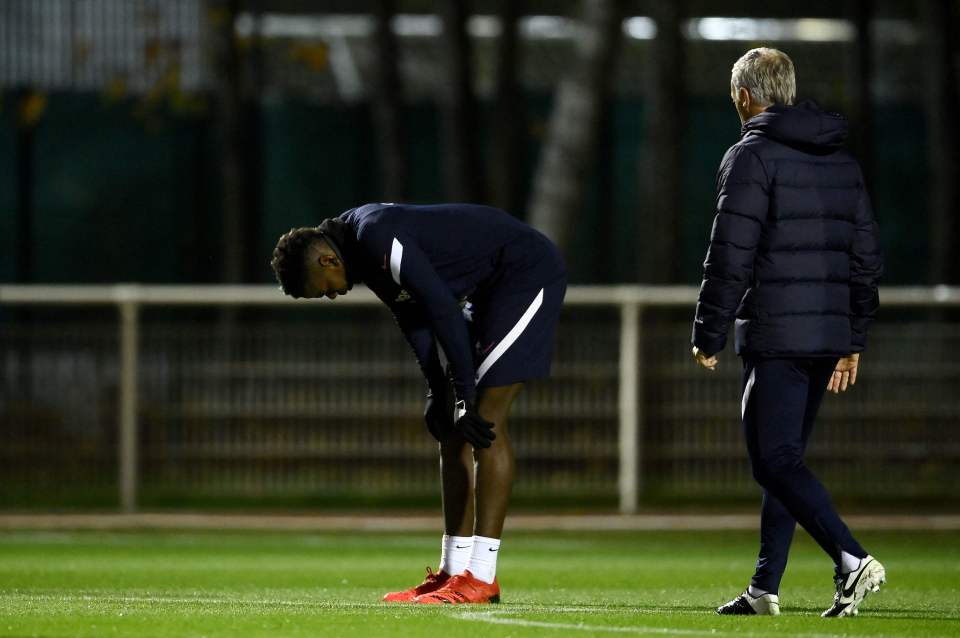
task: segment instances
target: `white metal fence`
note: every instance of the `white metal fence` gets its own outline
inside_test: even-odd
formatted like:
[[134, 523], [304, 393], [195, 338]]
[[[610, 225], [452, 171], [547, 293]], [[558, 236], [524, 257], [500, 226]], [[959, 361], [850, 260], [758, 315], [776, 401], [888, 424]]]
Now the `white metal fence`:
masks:
[[[0, 286], [0, 425], [6, 437], [3, 483], [24, 494], [71, 487], [74, 501], [87, 490], [118, 489], [122, 509], [137, 510], [144, 490], [151, 494], [148, 504], [180, 502], [186, 494], [271, 498], [290, 493], [402, 494], [434, 489], [435, 452], [419, 421], [421, 386], [413, 359], [380, 303], [364, 288], [335, 301], [292, 301], [270, 286]], [[737, 424], [738, 363], [728, 349], [719, 375], [698, 371], [689, 357], [688, 336], [696, 289], [687, 287], [596, 286], [570, 287], [560, 328], [553, 380], [530, 385], [518, 405], [513, 428], [520, 468], [518, 492], [616, 500], [622, 512], [634, 512], [644, 496], [679, 498], [753, 493]], [[960, 347], [960, 288], [884, 288], [884, 317], [874, 330], [857, 390], [825, 407], [823, 425], [810, 450], [811, 461], [850, 494], [936, 499], [960, 467], [960, 366], [953, 355]]]

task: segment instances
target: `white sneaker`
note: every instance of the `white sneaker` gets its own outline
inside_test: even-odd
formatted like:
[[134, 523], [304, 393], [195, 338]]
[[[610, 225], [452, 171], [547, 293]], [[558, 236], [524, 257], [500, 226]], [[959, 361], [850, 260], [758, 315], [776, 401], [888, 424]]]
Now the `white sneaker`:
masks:
[[779, 600], [778, 595], [767, 593], [755, 598], [749, 594], [749, 591], [745, 591], [741, 595], [729, 602], [717, 608], [716, 612], [721, 615], [769, 615], [776, 616], [780, 615]]
[[885, 583], [885, 569], [882, 564], [869, 555], [860, 561], [860, 566], [855, 570], [846, 574], [837, 574], [834, 579], [836, 590], [832, 606], [821, 614], [822, 617], [833, 617], [856, 616], [858, 612], [858, 606], [870, 592], [878, 592], [881, 585]]

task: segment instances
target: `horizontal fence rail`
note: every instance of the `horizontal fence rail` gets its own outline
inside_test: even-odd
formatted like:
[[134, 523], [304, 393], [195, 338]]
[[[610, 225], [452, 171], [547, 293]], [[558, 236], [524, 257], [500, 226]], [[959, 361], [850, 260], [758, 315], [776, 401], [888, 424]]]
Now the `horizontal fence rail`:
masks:
[[[326, 305], [330, 302], [325, 299], [306, 300], [286, 297], [274, 285], [151, 285], [129, 284], [95, 285], [34, 285], [0, 284], [0, 305], [118, 305], [123, 303], [170, 306], [276, 306], [314, 304]], [[569, 286], [565, 299], [565, 305], [617, 306], [627, 302], [656, 307], [693, 307], [699, 289], [688, 286], [597, 285]], [[929, 287], [882, 287], [881, 302], [884, 307], [960, 307], [960, 287], [942, 285]], [[381, 303], [367, 288], [359, 286], [345, 296], [338, 297], [337, 306], [376, 305]]]
[[[416, 419], [419, 384], [411, 357], [373, 293], [361, 287], [336, 300], [292, 300], [270, 285], [179, 286], [122, 284], [105, 286], [59, 285], [0, 285], [0, 369], [4, 370], [0, 409], [0, 425], [15, 431], [10, 454], [21, 453], [21, 462], [44, 466], [43, 446], [64, 433], [104, 469], [116, 468], [115, 488], [123, 511], [138, 509], [145, 480], [157, 499], [191, 489], [261, 496], [333, 485], [388, 491], [423, 485], [435, 467], [423, 462], [435, 455], [418, 430], [410, 440], [392, 425], [397, 418]], [[526, 468], [519, 480], [531, 490], [611, 495], [624, 513], [635, 512], [644, 496], [694, 497], [722, 489], [740, 495], [751, 489], [736, 426], [737, 380], [731, 347], [727, 349], [722, 375], [706, 375], [695, 369], [688, 351], [689, 322], [698, 292], [692, 286], [572, 286], [567, 293], [553, 380], [531, 389], [518, 406], [518, 456]], [[960, 346], [957, 321], [910, 317], [876, 327], [854, 400], [825, 409], [826, 432], [815, 440], [810, 454], [842, 483], [857, 487], [857, 473], [887, 467], [890, 485], [900, 485], [901, 496], [919, 496], [959, 466], [960, 400], [955, 392], [960, 371], [946, 354]], [[323, 348], [316, 344], [316, 326], [273, 318], [146, 318], [146, 313], [194, 308], [304, 310], [331, 322], [322, 328]], [[960, 288], [942, 287], [881, 289], [883, 312], [960, 308]], [[116, 328], [103, 321], [30, 316], [46, 307], [66, 312], [115, 307]], [[43, 471], [25, 468], [21, 483], [43, 482]], [[103, 405], [104, 386], [115, 386], [113, 406]], [[337, 428], [312, 428], [318, 418], [337, 423]], [[101, 452], [109, 444], [117, 451], [112, 461]], [[842, 443], [860, 435], [855, 451]], [[916, 476], [917, 462], [923, 460], [926, 475]]]

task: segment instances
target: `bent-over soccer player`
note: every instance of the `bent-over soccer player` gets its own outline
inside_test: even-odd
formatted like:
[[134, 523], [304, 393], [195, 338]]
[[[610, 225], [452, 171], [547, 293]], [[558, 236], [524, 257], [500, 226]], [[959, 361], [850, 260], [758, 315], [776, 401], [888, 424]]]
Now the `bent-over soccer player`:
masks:
[[[742, 138], [725, 153], [718, 175], [717, 207], [693, 329], [693, 355], [701, 366], [713, 370], [734, 317], [736, 350], [743, 360], [741, 414], [753, 475], [763, 489], [759, 559], [748, 591], [716, 610], [721, 614], [779, 614], [779, 588], [797, 522], [808, 532], [834, 562], [836, 594], [823, 617], [855, 615], [864, 597], [885, 582], [885, 568], [856, 541], [832, 504], [830, 495], [802, 459], [825, 391], [842, 392], [855, 382], [859, 359], [879, 303], [877, 284], [882, 268], [879, 239], [861, 169], [843, 145], [848, 129], [847, 120], [807, 102], [794, 105], [796, 85], [793, 63], [787, 55], [775, 49], [761, 48], [749, 51], [733, 65], [730, 93], [742, 124]], [[856, 455], [855, 443], [843, 453]]]
[[[549, 375], [556, 326], [566, 288], [566, 269], [559, 251], [546, 237], [497, 208], [463, 204], [415, 205], [369, 204], [348, 211], [313, 228], [294, 229], [279, 238], [271, 263], [284, 293], [297, 298], [338, 297], [362, 281], [389, 307], [415, 354], [428, 386], [424, 416], [428, 430], [439, 442], [444, 526], [439, 568], [417, 586], [384, 595], [384, 601], [435, 604], [499, 602], [500, 590], [495, 574], [501, 536], [514, 476], [514, 456], [506, 424], [510, 408], [525, 381]], [[441, 350], [447, 361], [447, 370], [440, 361]]]

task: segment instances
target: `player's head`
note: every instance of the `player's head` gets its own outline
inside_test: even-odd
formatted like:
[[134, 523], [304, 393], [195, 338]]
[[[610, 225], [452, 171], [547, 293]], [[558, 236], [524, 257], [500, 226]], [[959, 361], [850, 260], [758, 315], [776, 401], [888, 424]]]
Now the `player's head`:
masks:
[[293, 229], [281, 236], [274, 250], [271, 265], [283, 292], [295, 298], [315, 298], [325, 296], [332, 299], [339, 295], [346, 294], [350, 288], [343, 259], [338, 252], [317, 228], [299, 228]]
[[731, 96], [742, 123], [775, 103], [790, 105], [794, 103], [796, 92], [796, 83], [794, 66], [788, 55], [776, 49], [763, 47], [751, 49], [733, 64], [731, 75]]

